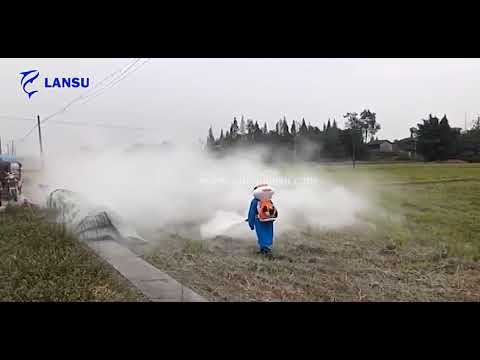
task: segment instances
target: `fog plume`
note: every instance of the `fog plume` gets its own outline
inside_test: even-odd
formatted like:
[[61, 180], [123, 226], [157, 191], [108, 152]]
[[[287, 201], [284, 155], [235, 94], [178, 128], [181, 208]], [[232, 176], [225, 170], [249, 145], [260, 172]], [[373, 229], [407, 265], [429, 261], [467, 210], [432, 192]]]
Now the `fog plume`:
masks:
[[283, 166], [264, 163], [260, 160], [262, 149], [256, 148], [236, 153], [220, 159], [210, 156], [199, 148], [142, 146], [137, 148], [119, 147], [100, 152], [84, 152], [59, 154], [47, 159], [45, 170], [37, 182], [48, 185], [48, 189], [64, 188], [78, 193], [96, 204], [110, 208], [137, 228], [153, 230], [171, 227], [195, 228], [200, 237], [209, 238], [221, 235], [249, 238], [253, 236], [245, 222], [254, 185], [266, 182], [276, 190], [273, 200], [279, 211], [279, 217], [275, 224], [275, 234], [281, 234], [287, 230], [300, 229], [306, 226], [324, 229], [335, 229], [355, 223], [359, 212], [370, 205], [361, 195], [335, 183], [323, 174], [318, 165]]

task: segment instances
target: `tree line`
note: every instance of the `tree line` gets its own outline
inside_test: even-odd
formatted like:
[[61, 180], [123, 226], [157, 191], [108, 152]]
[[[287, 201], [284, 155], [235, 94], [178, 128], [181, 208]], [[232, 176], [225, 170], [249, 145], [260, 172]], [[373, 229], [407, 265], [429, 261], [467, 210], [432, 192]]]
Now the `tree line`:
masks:
[[285, 117], [277, 121], [274, 129], [269, 129], [266, 122], [261, 125], [256, 121], [242, 117], [239, 122], [235, 116], [229, 128], [225, 132], [222, 128], [217, 139], [214, 135], [212, 127], [210, 127], [206, 143], [208, 151], [223, 154], [253, 145], [261, 145], [269, 151], [265, 152], [269, 158], [286, 160], [296, 158], [313, 161], [322, 159], [341, 160], [349, 158], [354, 150], [357, 158], [364, 158], [366, 153], [366, 143], [374, 137], [380, 126], [376, 121], [376, 114], [368, 109], [359, 114], [349, 113], [345, 115], [347, 120], [345, 129], [340, 128], [335, 119], [326, 121], [321, 129], [306, 122], [304, 118], [300, 121], [293, 120], [289, 123]]
[[429, 161], [456, 159], [478, 162], [480, 161], [480, 117], [475, 121], [470, 129], [462, 132], [460, 128], [454, 128], [450, 127], [446, 114], [440, 119], [430, 114], [429, 117], [410, 129], [411, 137], [417, 144], [417, 150], [424, 160]]
[[[289, 123], [285, 116], [276, 122], [274, 129], [268, 129], [266, 121], [262, 125], [255, 121], [241, 117], [240, 121], [235, 117], [225, 132], [221, 129], [219, 136], [214, 136], [212, 127], [209, 128], [206, 144], [207, 150], [219, 156], [254, 145], [260, 145], [266, 150], [265, 154], [269, 160], [290, 160], [299, 159], [312, 161], [325, 160], [359, 160], [369, 160], [372, 154], [368, 146], [377, 140], [376, 135], [381, 128], [374, 111], [366, 109], [359, 113], [349, 112], [344, 115], [345, 125], [343, 129], [339, 127], [335, 119], [326, 121], [321, 128], [306, 122], [304, 118], [300, 121], [293, 120]], [[470, 130], [461, 132], [459, 128], [451, 128], [445, 114], [441, 120], [429, 114], [429, 117], [410, 129], [410, 137], [395, 142], [394, 153], [408, 153], [409, 158], [415, 158], [430, 161], [458, 158], [475, 161], [479, 156], [480, 148], [480, 117]]]

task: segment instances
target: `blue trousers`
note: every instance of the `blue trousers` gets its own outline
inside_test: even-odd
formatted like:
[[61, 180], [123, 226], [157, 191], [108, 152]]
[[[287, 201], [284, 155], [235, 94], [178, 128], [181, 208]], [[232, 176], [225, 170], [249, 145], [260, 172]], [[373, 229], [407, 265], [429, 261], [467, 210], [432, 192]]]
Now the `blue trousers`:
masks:
[[257, 218], [255, 221], [255, 230], [257, 235], [257, 239], [258, 245], [260, 249], [265, 248], [271, 248], [273, 244], [273, 222], [260, 222]]

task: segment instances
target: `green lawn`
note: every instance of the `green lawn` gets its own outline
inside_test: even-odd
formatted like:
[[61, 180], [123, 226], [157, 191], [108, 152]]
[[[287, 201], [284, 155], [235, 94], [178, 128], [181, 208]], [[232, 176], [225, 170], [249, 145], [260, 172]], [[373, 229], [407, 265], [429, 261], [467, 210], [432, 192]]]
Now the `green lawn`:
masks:
[[282, 173], [290, 175], [297, 174], [311, 175], [312, 171], [322, 175], [326, 175], [336, 180], [341, 180], [349, 184], [354, 184], [359, 181], [367, 181], [375, 183], [402, 182], [408, 183], [413, 182], [450, 180], [461, 179], [474, 179], [480, 182], [480, 164], [466, 164], [424, 163], [403, 163], [395, 164], [366, 163], [364, 164], [358, 164], [354, 170], [350, 164], [335, 165], [337, 164], [327, 165], [308, 164], [302, 165], [285, 167]]
[[[411, 241], [435, 247], [443, 247], [451, 255], [476, 260], [480, 260], [480, 164], [435, 164], [413, 163], [411, 164], [362, 164], [353, 169], [349, 166], [318, 166], [318, 173], [338, 183], [354, 189], [370, 199], [375, 206], [374, 211], [362, 215], [367, 221], [376, 225], [374, 237], [384, 236], [390, 238], [399, 245], [406, 245]], [[286, 173], [307, 174], [313, 170], [306, 165], [293, 169], [288, 169]]]
[[62, 227], [50, 223], [45, 220], [46, 215], [44, 211], [16, 208], [7, 208], [5, 212], [0, 213], [0, 301], [136, 301], [144, 299], [128, 283], [105, 264], [90, 250], [66, 233]]
[[[480, 260], [480, 165], [450, 164], [436, 164], [434, 165], [401, 165], [367, 166], [355, 170], [365, 178], [369, 176], [374, 179], [374, 183], [379, 185], [375, 190], [376, 194], [372, 195], [381, 212], [387, 216], [378, 221], [378, 217], [370, 216], [373, 222], [377, 224], [383, 233], [390, 235], [392, 239], [400, 245], [406, 246], [411, 242], [416, 242], [434, 247], [444, 248], [450, 256], [458, 256], [469, 259]], [[401, 220], [388, 221], [389, 214], [398, 215]]]

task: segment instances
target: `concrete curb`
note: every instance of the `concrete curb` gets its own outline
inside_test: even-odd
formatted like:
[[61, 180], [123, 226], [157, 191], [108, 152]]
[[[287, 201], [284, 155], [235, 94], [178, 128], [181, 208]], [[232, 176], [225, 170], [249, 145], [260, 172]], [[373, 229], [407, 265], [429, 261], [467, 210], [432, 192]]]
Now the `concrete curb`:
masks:
[[183, 302], [206, 302], [207, 300], [197, 294], [190, 289], [184, 286], [168, 275], [142, 259], [142, 258], [128, 248], [137, 243], [147, 244], [147, 241], [141, 238], [133, 231], [116, 215], [112, 218], [112, 211], [98, 208], [82, 197], [75, 193], [64, 189], [56, 189], [48, 195], [46, 204], [48, 208], [54, 208], [60, 211], [60, 221], [68, 225], [77, 238], [88, 246], [144, 294], [150, 301]]
[[102, 240], [100, 241], [82, 241], [118, 271], [124, 277], [132, 283], [136, 287], [150, 300], [156, 302], [206, 302], [208, 301], [190, 289], [184, 286], [168, 275], [147, 262], [124, 246], [113, 240]]

